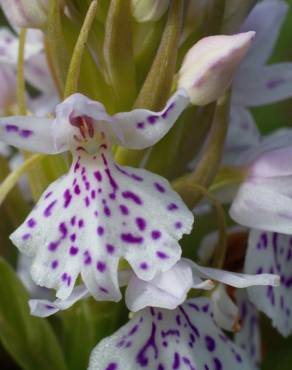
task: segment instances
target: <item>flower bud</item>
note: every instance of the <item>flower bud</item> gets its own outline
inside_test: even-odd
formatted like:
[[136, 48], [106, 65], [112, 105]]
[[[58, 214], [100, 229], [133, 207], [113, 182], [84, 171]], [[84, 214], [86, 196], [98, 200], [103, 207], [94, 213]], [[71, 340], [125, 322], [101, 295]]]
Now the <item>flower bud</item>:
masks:
[[48, 0], [0, 0], [2, 9], [11, 25], [15, 27], [39, 28], [43, 28], [45, 26], [47, 19], [48, 4]]
[[157, 21], [166, 11], [169, 5], [169, 0], [132, 0], [132, 12], [134, 16], [138, 22]]
[[226, 89], [230, 86], [235, 71], [241, 61], [247, 52], [251, 44], [252, 39], [254, 38], [255, 32], [251, 31], [230, 36], [221, 35], [219, 36], [212, 36], [204, 38], [198, 42], [189, 50], [184, 59], [179, 73], [178, 82], [178, 87], [186, 90], [192, 103], [196, 105], [205, 105], [216, 100], [225, 93]]

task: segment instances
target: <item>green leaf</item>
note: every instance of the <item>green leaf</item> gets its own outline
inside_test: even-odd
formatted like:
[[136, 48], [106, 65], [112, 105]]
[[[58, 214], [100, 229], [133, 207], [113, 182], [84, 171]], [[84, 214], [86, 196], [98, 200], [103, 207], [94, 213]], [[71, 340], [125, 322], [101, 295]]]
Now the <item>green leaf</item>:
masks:
[[18, 364], [25, 370], [66, 370], [65, 361], [59, 344], [51, 327], [48, 322], [44, 319], [37, 318], [30, 315], [28, 304], [29, 295], [10, 266], [2, 257], [0, 260], [0, 297], [0, 339], [4, 347]]

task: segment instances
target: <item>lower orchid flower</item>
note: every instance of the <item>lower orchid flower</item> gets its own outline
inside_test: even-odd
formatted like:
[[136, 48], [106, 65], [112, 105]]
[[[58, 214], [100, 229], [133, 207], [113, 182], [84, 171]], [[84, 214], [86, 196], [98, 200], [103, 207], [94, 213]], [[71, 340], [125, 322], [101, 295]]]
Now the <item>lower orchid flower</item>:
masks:
[[198, 370], [232, 370], [237, 369], [250, 370], [250, 364], [243, 351], [232, 342], [214, 322], [212, 301], [203, 297], [188, 300], [183, 304], [172, 310], [147, 308], [139, 312], [124, 326], [111, 336], [102, 340], [92, 352], [88, 370], [136, 370], [140, 369], [157, 370], [179, 369]]
[[80, 94], [73, 95], [57, 106], [55, 119], [31, 117], [9, 117], [0, 119], [0, 138], [7, 143], [29, 151], [53, 154], [71, 150], [73, 161], [70, 172], [50, 185], [23, 224], [11, 235], [11, 239], [21, 252], [33, 257], [31, 272], [33, 279], [38, 285], [57, 289], [57, 297], [63, 300], [70, 296], [77, 278], [80, 273], [86, 286], [95, 299], [118, 301], [121, 297], [118, 280], [118, 265], [121, 257], [127, 260], [139, 278], [150, 281], [159, 272], [168, 270], [179, 260], [181, 253], [178, 241], [184, 233], [190, 232], [193, 221], [193, 216], [176, 193], [171, 188], [167, 180], [141, 169], [136, 169], [119, 166], [112, 158], [111, 145], [115, 142], [130, 148], [141, 149], [154, 144], [165, 135], [188, 104], [189, 100], [184, 90], [179, 90], [170, 98], [162, 112], [152, 112], [145, 109], [140, 109], [108, 116], [102, 104], [91, 100]]

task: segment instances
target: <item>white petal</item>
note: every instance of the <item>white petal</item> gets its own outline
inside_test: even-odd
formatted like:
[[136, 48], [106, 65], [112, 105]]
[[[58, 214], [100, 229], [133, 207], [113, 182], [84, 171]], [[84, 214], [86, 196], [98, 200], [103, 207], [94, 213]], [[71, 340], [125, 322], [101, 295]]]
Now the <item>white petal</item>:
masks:
[[241, 68], [240, 73], [242, 76], [239, 81], [235, 81], [233, 93], [233, 98], [236, 103], [249, 107], [259, 106], [276, 102], [292, 97], [292, 63], [279, 63], [261, 67], [254, 67], [250, 66], [245, 68]]
[[186, 93], [183, 89], [179, 89], [168, 101], [164, 109], [159, 112], [155, 112], [144, 109], [138, 109], [128, 112], [119, 113], [113, 116], [116, 122], [116, 128], [120, 130], [122, 134], [119, 144], [126, 147], [134, 149], [142, 149], [153, 145], [159, 141], [163, 137], [164, 137], [171, 128], [179, 116], [189, 103], [189, 100]]
[[201, 266], [191, 260], [190, 263], [192, 262], [192, 266], [194, 273], [195, 273], [202, 278], [208, 278], [225, 284], [231, 286], [238, 288], [244, 288], [255, 285], [275, 285], [275, 286], [279, 285], [279, 277], [273, 274], [257, 274], [253, 275], [238, 273], [231, 272], [213, 268], [205, 267]]
[[230, 331], [234, 331], [238, 323], [239, 315], [239, 311], [237, 307], [233, 302], [226, 292], [225, 285], [220, 284], [218, 288], [213, 292], [211, 298], [213, 303], [213, 307], [214, 319], [218, 326], [225, 330]]
[[67, 150], [67, 139], [60, 131], [60, 129], [55, 120], [30, 116], [13, 116], [9, 117], [0, 118], [0, 140], [18, 148], [33, 152], [56, 154]]
[[292, 333], [292, 314], [291, 310], [292, 304], [292, 236], [255, 230], [252, 230], [250, 233], [248, 249], [245, 264], [245, 271], [249, 273], [265, 272], [276, 273], [280, 275], [281, 279], [280, 287], [276, 288], [271, 286], [264, 288], [265, 287], [248, 288], [248, 292], [250, 299], [259, 310], [263, 311], [266, 315], [272, 319], [273, 324], [279, 331], [282, 335], [287, 336]]
[[79, 154], [74, 160], [70, 172], [50, 185], [26, 220], [11, 236], [12, 240], [21, 251], [34, 257], [32, 274], [36, 284], [58, 289], [57, 296], [64, 299], [70, 295], [77, 277], [80, 272], [84, 282], [94, 297], [100, 300], [119, 300], [121, 296], [118, 281], [118, 263], [121, 256], [127, 260], [139, 278], [146, 280], [150, 280], [161, 271], [167, 271], [180, 259], [181, 251], [178, 241], [183, 234], [191, 231], [194, 216], [186, 207], [179, 196], [171, 189], [167, 180], [144, 170], [121, 167], [114, 163], [105, 143], [100, 146], [99, 154], [90, 154], [80, 149]]
[[188, 301], [174, 310], [146, 309], [136, 314], [132, 320], [111, 336], [101, 341], [93, 351], [90, 359], [89, 370], [168, 370], [172, 369], [199, 370], [217, 370], [221, 369], [228, 370], [250, 370], [242, 351], [233, 344], [214, 323], [211, 316], [211, 302], [207, 299], [199, 298]]
[[81, 285], [75, 287], [70, 296], [66, 300], [57, 299], [53, 302], [46, 300], [34, 299], [29, 301], [30, 310], [32, 315], [40, 317], [47, 317], [52, 315], [56, 313], [61, 310], [65, 310], [69, 308], [78, 301], [85, 298], [89, 296], [89, 293], [86, 287]]
[[240, 330], [236, 333], [235, 338], [235, 342], [239, 347], [243, 349], [250, 360], [251, 369], [258, 370], [261, 363], [262, 352], [261, 345], [261, 337], [260, 330], [259, 313], [253, 304], [249, 300], [246, 291], [242, 290], [238, 290], [236, 293], [236, 299], [240, 309]]
[[260, 1], [253, 9], [241, 27], [241, 32], [244, 32], [252, 30], [256, 32], [256, 35], [254, 43], [249, 52], [244, 62], [244, 65], [249, 65], [253, 66], [257, 64], [263, 64], [267, 61], [271, 54], [280, 31], [281, 26], [288, 11], [288, 5], [285, 1], [277, 0], [266, 0], [264, 1]]
[[169, 270], [156, 275], [153, 280], [147, 282], [139, 279], [134, 275], [130, 281], [126, 291], [126, 304], [130, 310], [136, 312], [148, 306], [173, 309], [186, 300], [187, 294], [191, 288], [202, 289], [212, 289], [214, 285], [210, 281], [204, 282], [198, 277], [193, 277], [192, 270], [187, 260], [181, 259], [176, 265]]
[[280, 177], [272, 180], [263, 179], [260, 184], [255, 183], [255, 181], [248, 181], [242, 184], [233, 202], [229, 212], [230, 216], [238, 223], [245, 226], [264, 230], [275, 231], [289, 234], [292, 233], [292, 226], [291, 222], [292, 216], [292, 202], [291, 195], [289, 196], [280, 193], [279, 190], [284, 179]]

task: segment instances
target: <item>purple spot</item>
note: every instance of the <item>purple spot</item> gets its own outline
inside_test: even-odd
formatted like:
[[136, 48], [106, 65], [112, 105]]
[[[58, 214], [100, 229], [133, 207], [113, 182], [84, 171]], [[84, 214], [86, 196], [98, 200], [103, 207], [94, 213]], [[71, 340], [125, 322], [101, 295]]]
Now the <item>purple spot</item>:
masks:
[[165, 189], [162, 185], [158, 183], [154, 183], [155, 188], [156, 186], [157, 191], [159, 191], [161, 193], [165, 193], [166, 190]]
[[108, 244], [106, 245], [106, 249], [109, 254], [113, 254], [115, 251], [115, 247], [113, 246], [114, 245]]
[[69, 205], [72, 199], [72, 196], [69, 189], [66, 189], [63, 195], [64, 199], [64, 208], [67, 208]]
[[215, 341], [212, 337], [208, 336], [205, 337], [205, 342], [207, 349], [211, 352], [213, 352], [215, 349], [216, 345]]
[[118, 365], [115, 363], [111, 363], [104, 369], [107, 370], [117, 370], [118, 369]]
[[160, 238], [161, 236], [161, 232], [157, 230], [153, 230], [151, 234], [153, 240], [156, 240]]
[[153, 116], [148, 116], [147, 119], [148, 122], [153, 125], [154, 124], [159, 120], [159, 117], [156, 115], [151, 115]]
[[128, 215], [129, 214], [129, 210], [127, 206], [126, 208], [126, 206], [122, 204], [122, 205], [119, 206], [120, 210], [123, 215]]
[[137, 237], [131, 234], [132, 233], [129, 233], [125, 234], [121, 234], [121, 239], [125, 242], [133, 244], [141, 244], [143, 242], [143, 238], [141, 237]]
[[80, 188], [78, 184], [76, 184], [74, 188], [74, 193], [77, 195], [79, 195], [81, 191], [80, 192]]
[[27, 224], [29, 228], [34, 228], [36, 224], [36, 221], [32, 218], [28, 220]]
[[81, 218], [78, 222], [78, 226], [79, 228], [83, 228], [84, 226], [84, 220], [82, 219]]
[[101, 292], [108, 294], [108, 289], [105, 288], [100, 286], [99, 289]]
[[104, 208], [104, 212], [105, 216], [110, 217], [111, 216], [111, 212], [109, 208], [110, 207], [105, 206]]
[[167, 259], [170, 257], [168, 255], [161, 251], [157, 251], [156, 254], [160, 259]]
[[178, 221], [178, 222], [175, 223], [175, 228], [177, 229], [181, 229], [182, 227], [182, 223]]
[[69, 250], [70, 255], [74, 256], [75, 255], [79, 252], [79, 248], [74, 246], [71, 246]]
[[86, 208], [87, 207], [89, 207], [90, 203], [90, 201], [87, 195], [84, 200]]
[[98, 261], [96, 265], [97, 270], [102, 273], [106, 270], [106, 264], [104, 262], [100, 261]]
[[45, 195], [45, 199], [49, 198], [52, 194], [53, 192], [52, 191], [50, 192]]
[[278, 79], [271, 80], [266, 83], [266, 87], [270, 89], [272, 89], [276, 88], [282, 84], [285, 83], [285, 80], [283, 79], [278, 78]]
[[174, 102], [170, 104], [170, 105], [165, 111], [162, 115], [162, 118], [165, 119], [166, 119], [170, 111], [175, 107], [175, 103]]
[[101, 171], [96, 171], [95, 173], [94, 171], [94, 176], [98, 182], [101, 182], [102, 180], [102, 176], [100, 172]]
[[130, 191], [126, 191], [122, 193], [122, 196], [126, 199], [132, 200], [135, 203], [139, 205], [143, 204], [142, 203], [142, 201], [140, 197], [136, 194]]
[[51, 251], [55, 251], [59, 245], [61, 243], [58, 241], [54, 241], [56, 242], [50, 242], [48, 246], [48, 249]]
[[137, 217], [136, 219], [136, 223], [139, 229], [139, 230], [144, 231], [146, 227], [146, 223], [145, 219], [141, 218], [142, 217]]
[[76, 234], [71, 234], [70, 236], [70, 240], [73, 242], [75, 242], [76, 238]]
[[7, 132], [18, 132], [19, 128], [15, 125], [13, 125], [7, 124], [5, 127]]
[[63, 222], [61, 223], [60, 223], [59, 227], [59, 231], [60, 231], [62, 235], [62, 239], [65, 239], [67, 236], [68, 231], [65, 223]]
[[180, 368], [180, 357], [179, 353], [175, 352], [174, 357], [174, 359], [172, 367], [173, 370], [176, 370]]
[[213, 370], [221, 370], [223, 369], [221, 361], [217, 358], [214, 358], [213, 360], [214, 364], [214, 368], [216, 368]]
[[170, 203], [167, 207], [168, 210], [171, 211], [178, 209], [178, 206], [174, 203]]
[[98, 226], [97, 230], [97, 234], [100, 236], [102, 236], [104, 233], [104, 228], [102, 226]]
[[53, 260], [55, 261], [52, 261], [51, 265], [52, 269], [56, 269], [57, 268], [59, 263], [58, 264], [58, 260]]
[[139, 129], [143, 129], [145, 125], [144, 126], [144, 122], [138, 122], [137, 124], [136, 122], [136, 127]]
[[96, 195], [96, 191], [94, 190], [92, 190], [91, 193], [91, 198], [94, 199], [95, 199]]
[[33, 133], [33, 131], [29, 130], [21, 130], [19, 133], [20, 136], [24, 138], [26, 138], [30, 137]]
[[146, 262], [142, 262], [140, 265], [140, 268], [143, 270], [147, 270], [148, 268], [148, 264]]
[[44, 214], [45, 217], [47, 217], [51, 216], [52, 210], [55, 205], [57, 202], [57, 200], [54, 200], [54, 201], [50, 203], [46, 209], [45, 209], [43, 214]]
[[24, 240], [28, 240], [31, 236], [31, 234], [27, 233], [23, 235], [22, 238]]

